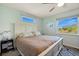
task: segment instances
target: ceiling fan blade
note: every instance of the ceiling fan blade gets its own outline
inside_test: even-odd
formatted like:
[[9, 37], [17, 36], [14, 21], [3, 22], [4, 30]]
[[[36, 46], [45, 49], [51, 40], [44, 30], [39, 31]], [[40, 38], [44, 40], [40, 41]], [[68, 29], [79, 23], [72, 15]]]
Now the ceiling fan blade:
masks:
[[56, 8], [54, 7], [50, 9], [49, 12], [51, 12]]

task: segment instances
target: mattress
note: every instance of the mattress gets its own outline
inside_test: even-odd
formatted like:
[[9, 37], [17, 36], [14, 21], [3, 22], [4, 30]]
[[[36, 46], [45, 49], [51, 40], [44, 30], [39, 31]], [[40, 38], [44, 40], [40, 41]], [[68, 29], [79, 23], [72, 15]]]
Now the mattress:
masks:
[[[16, 40], [16, 47], [24, 54], [22, 55], [29, 56], [34, 56], [38, 55], [42, 52], [53, 44], [57, 41], [56, 38], [51, 37], [53, 36], [34, 36], [32, 37], [18, 37]], [[57, 37], [57, 39], [58, 39], [58, 38]]]

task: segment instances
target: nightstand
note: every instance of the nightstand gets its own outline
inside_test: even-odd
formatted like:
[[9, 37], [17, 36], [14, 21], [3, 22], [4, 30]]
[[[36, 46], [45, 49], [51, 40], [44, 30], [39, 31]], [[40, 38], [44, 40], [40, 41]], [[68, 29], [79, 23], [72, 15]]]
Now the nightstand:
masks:
[[11, 40], [5, 40], [1, 41], [1, 53], [5, 53], [6, 52], [14, 49], [13, 40], [14, 39], [9, 39]]

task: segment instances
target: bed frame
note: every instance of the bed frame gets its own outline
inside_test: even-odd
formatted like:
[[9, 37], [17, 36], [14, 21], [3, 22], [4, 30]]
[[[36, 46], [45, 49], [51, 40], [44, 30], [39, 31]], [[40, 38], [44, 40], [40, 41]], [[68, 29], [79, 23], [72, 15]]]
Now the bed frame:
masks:
[[[60, 38], [57, 42], [53, 44], [48, 48], [38, 55], [39, 56], [57, 56], [61, 49], [62, 49], [63, 45], [63, 38]], [[17, 49], [22, 56], [24, 56], [24, 55], [17, 47]]]

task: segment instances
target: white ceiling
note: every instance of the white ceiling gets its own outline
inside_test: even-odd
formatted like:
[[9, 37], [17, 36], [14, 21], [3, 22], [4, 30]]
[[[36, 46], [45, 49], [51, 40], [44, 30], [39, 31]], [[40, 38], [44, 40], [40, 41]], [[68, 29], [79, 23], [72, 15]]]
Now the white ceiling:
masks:
[[64, 3], [66, 4], [62, 7], [57, 7], [51, 12], [48, 11], [57, 4], [53, 3], [54, 4], [49, 4], [35, 3], [14, 3], [6, 4], [8, 3], [4, 4], [6, 6], [18, 9], [19, 10], [26, 12], [35, 16], [40, 17], [40, 18], [49, 16], [57, 14], [68, 11], [70, 10], [79, 8], [79, 3]]

